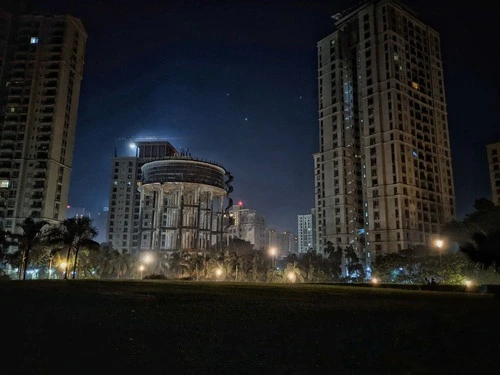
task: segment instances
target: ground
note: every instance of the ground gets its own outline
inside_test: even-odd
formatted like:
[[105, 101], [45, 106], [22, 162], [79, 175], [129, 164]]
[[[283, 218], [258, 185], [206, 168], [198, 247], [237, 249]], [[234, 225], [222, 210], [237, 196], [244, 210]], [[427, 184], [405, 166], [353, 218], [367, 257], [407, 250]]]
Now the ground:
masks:
[[14, 281], [0, 282], [3, 364], [8, 364], [11, 373], [129, 373], [133, 372], [148, 373], [224, 374], [393, 373], [398, 374], [488, 372], [497, 371], [500, 348], [500, 333], [497, 329], [500, 312], [500, 301], [492, 296], [473, 293], [430, 292], [320, 285], [279, 285], [153, 281]]

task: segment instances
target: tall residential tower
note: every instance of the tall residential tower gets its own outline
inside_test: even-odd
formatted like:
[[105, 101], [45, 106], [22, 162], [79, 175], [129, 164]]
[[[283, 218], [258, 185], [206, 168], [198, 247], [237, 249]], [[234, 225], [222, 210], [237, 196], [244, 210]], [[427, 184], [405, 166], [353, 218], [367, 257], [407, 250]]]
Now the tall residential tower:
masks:
[[315, 197], [318, 249], [324, 249], [328, 240], [342, 247], [352, 245], [367, 265], [374, 256], [410, 248], [419, 245], [431, 245], [440, 232], [442, 225], [455, 216], [454, 190], [439, 34], [421, 21], [413, 11], [395, 0], [372, 1], [334, 16], [336, 30], [318, 43], [318, 76], [320, 148], [314, 156], [315, 180]]
[[17, 223], [28, 216], [55, 222], [64, 220], [71, 174], [80, 88], [82, 77], [87, 34], [79, 19], [66, 15], [45, 16], [39, 15], [22, 15], [16, 18], [0, 10], [0, 226], [8, 230], [14, 230]]
[[500, 205], [500, 141], [495, 143], [489, 144], [487, 146], [487, 155], [489, 167], [489, 171], [491, 186], [492, 196], [492, 200], [496, 205]]

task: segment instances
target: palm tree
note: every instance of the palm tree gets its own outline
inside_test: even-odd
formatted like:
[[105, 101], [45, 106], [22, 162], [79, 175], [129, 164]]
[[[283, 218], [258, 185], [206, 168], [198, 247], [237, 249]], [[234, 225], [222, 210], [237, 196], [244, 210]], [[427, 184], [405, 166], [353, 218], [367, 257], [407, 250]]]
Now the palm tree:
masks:
[[111, 261], [112, 269], [117, 278], [119, 278], [127, 273], [131, 269], [133, 268], [133, 260], [131, 255], [127, 252], [121, 253], [117, 250], [113, 250], [113, 257]]
[[[70, 218], [65, 220], [51, 232], [51, 242], [62, 244], [67, 251], [66, 263], [69, 264], [71, 253], [74, 252], [74, 260], [72, 278], [76, 279], [76, 270], [78, 259], [79, 251], [84, 248], [91, 250], [99, 250], [100, 246], [93, 238], [97, 236], [98, 233], [96, 228], [92, 226], [92, 220], [87, 217], [78, 217], [74, 218]], [[64, 274], [64, 279], [67, 279], [68, 269], [70, 267], [67, 267]]]
[[31, 217], [27, 217], [20, 226], [22, 227], [23, 233], [19, 235], [15, 235], [18, 241], [19, 247], [22, 252], [22, 258], [21, 262], [20, 269], [22, 269], [22, 279], [25, 280], [28, 267], [29, 263], [29, 259], [30, 251], [35, 247], [40, 245], [45, 238], [45, 234], [43, 232], [43, 228], [49, 223], [46, 221], [36, 221]]
[[473, 241], [466, 241], [462, 242], [459, 249], [468, 256], [469, 260], [475, 265], [480, 266], [484, 271], [492, 268], [498, 273], [500, 273], [500, 230], [496, 230], [488, 233], [484, 232], [476, 232], [473, 236]]
[[264, 267], [264, 259], [261, 252], [255, 252], [253, 255], [252, 260], [252, 264], [251, 268], [252, 272], [252, 278], [254, 282], [259, 281], [260, 281], [263, 275], [262, 271]]

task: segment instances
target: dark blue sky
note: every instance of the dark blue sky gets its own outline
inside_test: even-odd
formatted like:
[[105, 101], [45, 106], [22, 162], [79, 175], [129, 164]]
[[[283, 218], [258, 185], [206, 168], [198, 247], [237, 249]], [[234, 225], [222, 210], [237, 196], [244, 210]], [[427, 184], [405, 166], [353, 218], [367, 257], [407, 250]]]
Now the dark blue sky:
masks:
[[[168, 137], [174, 146], [188, 148], [193, 155], [218, 161], [234, 175], [234, 201], [241, 200], [264, 215], [269, 227], [296, 232], [296, 215], [309, 212], [314, 203], [312, 154], [318, 150], [316, 59], [316, 42], [333, 31], [331, 15], [353, 5], [357, 1], [207, 1], [95, 1], [42, 1], [31, 2], [42, 13], [69, 13], [82, 19], [89, 35], [80, 104], [70, 197], [70, 204], [94, 211], [108, 204], [111, 162], [115, 146], [123, 156], [127, 151], [127, 138], [141, 136]], [[486, 143], [500, 140], [499, 65], [496, 37], [500, 34], [498, 13], [485, 1], [457, 1], [451, 9], [442, 1], [409, 0], [408, 4], [420, 14], [422, 19], [440, 32], [443, 51], [458, 216], [471, 211], [474, 198], [491, 197], [485, 148]]]

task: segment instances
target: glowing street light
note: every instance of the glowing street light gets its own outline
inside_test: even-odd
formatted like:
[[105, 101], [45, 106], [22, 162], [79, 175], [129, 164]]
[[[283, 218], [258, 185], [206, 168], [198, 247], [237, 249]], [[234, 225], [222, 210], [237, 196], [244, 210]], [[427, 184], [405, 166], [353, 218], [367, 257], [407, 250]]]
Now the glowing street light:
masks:
[[143, 277], [143, 271], [145, 270], [145, 266], [144, 265], [140, 265], [139, 267], [140, 275], [141, 280]]
[[218, 280], [222, 274], [222, 270], [221, 268], [217, 268], [215, 272], [217, 279]]
[[290, 282], [294, 283], [296, 280], [296, 276], [294, 272], [290, 271], [289, 273], [288, 271], [287, 277]]
[[269, 249], [269, 253], [272, 259], [272, 267], [274, 270], [275, 266], [275, 261], [277, 253], [277, 249], [273, 247]]
[[444, 245], [444, 241], [440, 239], [438, 239], [435, 241], [435, 245], [438, 249], [439, 257], [440, 265], [442, 261], [442, 249]]
[[379, 282], [379, 280], [375, 277], [374, 276], [371, 280], [371, 282], [373, 285], [377, 285]]
[[472, 286], [472, 282], [471, 280], [467, 280], [465, 281], [466, 289], [468, 289]]
[[64, 274], [66, 275], [66, 273], [67, 263], [65, 262], [61, 262], [59, 266], [62, 269]]
[[150, 254], [146, 254], [143, 259], [145, 263], [149, 264], [153, 262], [153, 256]]

